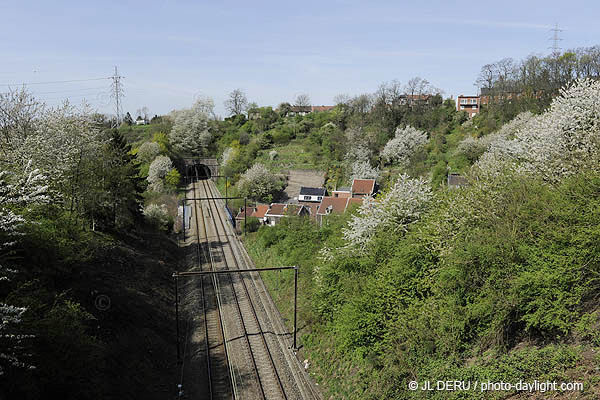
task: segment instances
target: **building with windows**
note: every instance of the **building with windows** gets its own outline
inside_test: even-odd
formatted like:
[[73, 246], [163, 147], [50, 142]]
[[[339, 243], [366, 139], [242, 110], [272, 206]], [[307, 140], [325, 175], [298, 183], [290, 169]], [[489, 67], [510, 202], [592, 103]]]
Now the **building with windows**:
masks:
[[457, 111], [464, 111], [468, 114], [469, 118], [471, 118], [476, 115], [480, 111], [481, 105], [481, 96], [471, 96], [459, 95], [456, 100], [456, 106]]
[[298, 200], [302, 202], [306, 201], [311, 202], [320, 202], [326, 194], [326, 189], [322, 188], [306, 187], [302, 186], [300, 189]]

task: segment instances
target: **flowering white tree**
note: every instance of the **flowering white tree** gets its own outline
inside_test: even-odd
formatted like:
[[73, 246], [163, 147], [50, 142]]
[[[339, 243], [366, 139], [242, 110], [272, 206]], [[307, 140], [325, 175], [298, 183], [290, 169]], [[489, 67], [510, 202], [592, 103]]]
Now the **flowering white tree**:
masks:
[[427, 143], [428, 139], [426, 133], [411, 126], [407, 126], [403, 128], [398, 127], [395, 132], [395, 137], [387, 142], [381, 154], [383, 159], [387, 162], [397, 163], [402, 166], [407, 166], [412, 156]]
[[249, 198], [258, 201], [270, 202], [275, 194], [283, 188], [281, 180], [274, 175], [262, 164], [256, 163], [242, 175], [237, 184], [238, 192], [240, 196]]
[[149, 184], [151, 189], [156, 192], [162, 191], [164, 184], [164, 179], [167, 174], [173, 169], [173, 164], [171, 160], [168, 156], [157, 156], [150, 165], [147, 180]]
[[[36, 204], [44, 204], [50, 201], [46, 179], [37, 169], [32, 169], [30, 161], [23, 171], [0, 171], [0, 281], [5, 281], [18, 272], [5, 263], [9, 260], [13, 249], [22, 234], [21, 229], [26, 220], [14, 210], [26, 208]], [[0, 375], [3, 375], [3, 363], [16, 367], [32, 367], [24, 363], [21, 358], [22, 342], [32, 336], [19, 332], [18, 326], [26, 308], [0, 302], [0, 317], [2, 321], [0, 325]]]
[[476, 164], [474, 170], [481, 177], [497, 177], [505, 168], [513, 169], [521, 173], [538, 175], [550, 182], [555, 182], [566, 176], [585, 170], [600, 171], [600, 82], [586, 79], [577, 81], [569, 87], [563, 89], [560, 96], [554, 99], [549, 110], [540, 116], [530, 117], [516, 123], [518, 127], [509, 135], [505, 137], [500, 136], [490, 144], [489, 149]]
[[201, 155], [212, 140], [212, 133], [210, 132], [209, 121], [215, 104], [209, 99], [201, 99], [196, 102], [192, 108], [180, 110], [173, 112], [171, 116], [173, 119], [173, 127], [169, 135], [169, 139], [176, 151], [192, 155]]
[[160, 151], [160, 147], [158, 143], [154, 142], [144, 142], [140, 147], [137, 153], [137, 157], [140, 161], [144, 162], [149, 163], [155, 159], [159, 155]]
[[233, 160], [237, 154], [237, 150], [231, 147], [229, 147], [224, 150], [221, 160], [221, 164], [222, 168], [227, 166], [229, 162]]
[[7, 156], [14, 151], [18, 151], [22, 146], [27, 137], [36, 132], [38, 124], [45, 110], [45, 105], [34, 98], [30, 93], [23, 89], [0, 93], [0, 150]]
[[535, 117], [531, 112], [527, 111], [519, 114], [512, 120], [502, 126], [498, 131], [480, 138], [475, 138], [471, 136], [468, 136], [459, 143], [456, 150], [457, 153], [465, 155], [470, 161], [475, 161], [492, 146], [505, 141], [508, 139], [513, 139], [518, 133], [522, 131], [525, 126]]
[[[348, 149], [345, 158], [345, 162], [350, 173], [351, 179], [375, 179], [379, 174], [379, 169], [372, 166], [370, 160], [371, 156], [371, 152], [365, 142], [358, 139], [355, 144]], [[357, 136], [355, 133], [351, 136]]]
[[391, 189], [376, 199], [372, 198], [366, 198], [358, 210], [358, 214], [352, 216], [347, 227], [343, 229], [343, 235], [350, 249], [364, 250], [379, 229], [388, 228], [396, 231], [401, 230], [406, 231], [409, 225], [418, 220], [429, 204], [432, 197], [432, 192], [428, 183], [421, 178], [414, 179], [403, 173], [398, 179]]
[[[43, 116], [37, 121], [35, 130], [22, 140], [21, 146], [6, 157], [13, 164], [24, 168], [31, 162], [33, 167], [38, 168], [47, 176], [50, 187], [69, 209], [72, 213], [77, 205], [82, 206], [89, 203], [90, 199], [96, 198], [101, 182], [97, 179], [102, 159], [97, 156], [102, 153], [106, 139], [93, 120], [90, 108], [86, 104], [76, 107], [66, 102], [59, 107], [43, 111]], [[12, 133], [18, 136], [18, 132]]]
[[372, 167], [370, 162], [357, 160], [351, 164], [351, 170], [350, 174], [352, 179], [375, 179], [379, 176], [380, 170], [376, 167]]
[[168, 229], [169, 221], [169, 217], [167, 207], [165, 204], [160, 205], [156, 204], [151, 204], [144, 208], [143, 213], [145, 218], [147, 222], [159, 229], [164, 230]]

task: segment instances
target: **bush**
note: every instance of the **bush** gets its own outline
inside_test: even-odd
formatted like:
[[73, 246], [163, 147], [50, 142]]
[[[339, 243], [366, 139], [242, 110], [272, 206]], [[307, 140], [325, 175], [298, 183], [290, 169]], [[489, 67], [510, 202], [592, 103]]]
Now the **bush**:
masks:
[[181, 180], [181, 176], [178, 170], [174, 168], [169, 171], [165, 177], [165, 182], [170, 190], [176, 190]]
[[153, 226], [157, 229], [165, 231], [169, 230], [169, 221], [170, 221], [166, 205], [164, 203], [160, 206], [156, 204], [151, 204], [145, 207], [143, 212], [145, 219], [149, 225]]
[[159, 156], [150, 164], [147, 180], [150, 185], [150, 187], [153, 191], [158, 192], [162, 191], [163, 187], [163, 180], [167, 175], [173, 168], [172, 160], [167, 156]]
[[242, 221], [241, 226], [242, 231], [245, 232], [257, 232], [261, 225], [259, 219], [255, 217], [247, 217], [247, 218], [246, 222]]
[[155, 142], [144, 142], [140, 147], [137, 152], [137, 157], [141, 162], [145, 163], [149, 163], [153, 161], [157, 157], [161, 151], [159, 144]]
[[411, 158], [416, 152], [419, 149], [423, 147], [428, 140], [426, 133], [407, 125], [404, 129], [396, 128], [395, 137], [388, 142], [381, 153], [383, 159], [388, 162], [397, 163], [402, 166], [406, 166]]
[[273, 133], [273, 139], [274, 143], [280, 145], [284, 145], [289, 143], [291, 139], [291, 135], [289, 133], [282, 131], [278, 130]]
[[252, 200], [270, 203], [275, 195], [283, 189], [283, 185], [281, 180], [268, 171], [266, 167], [263, 164], [257, 163], [244, 173], [237, 184], [238, 194], [242, 197], [246, 197]]
[[160, 148], [160, 152], [164, 154], [168, 152], [169, 146], [169, 141], [168, 137], [165, 133], [161, 132], [158, 132], [153, 135], [152, 143], [153, 142], [158, 144]]

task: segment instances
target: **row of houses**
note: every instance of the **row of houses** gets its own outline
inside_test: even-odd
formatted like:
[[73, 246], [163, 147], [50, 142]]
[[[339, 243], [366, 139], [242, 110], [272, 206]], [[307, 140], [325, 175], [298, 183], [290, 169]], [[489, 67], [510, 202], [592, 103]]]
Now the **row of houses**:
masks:
[[291, 216], [304, 216], [313, 219], [317, 224], [322, 225], [324, 220], [328, 215], [344, 213], [353, 207], [362, 204], [364, 198], [368, 196], [374, 196], [376, 189], [376, 184], [374, 179], [354, 179], [351, 186], [347, 188], [339, 188], [334, 190], [329, 197], [325, 188], [301, 187], [297, 203], [281, 203], [261, 204], [251, 207], [241, 208], [236, 217], [236, 222], [238, 227], [246, 217], [257, 217], [262, 225], [274, 226], [283, 218]]

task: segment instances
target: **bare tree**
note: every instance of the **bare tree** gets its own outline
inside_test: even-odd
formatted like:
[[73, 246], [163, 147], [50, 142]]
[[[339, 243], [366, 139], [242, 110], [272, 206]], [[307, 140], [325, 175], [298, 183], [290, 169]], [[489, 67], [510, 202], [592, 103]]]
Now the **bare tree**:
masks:
[[141, 115], [144, 119], [144, 120], [148, 121], [149, 120], [149, 116], [150, 112], [148, 107], [147, 106], [143, 106], [140, 111], [141, 111]]
[[487, 64], [482, 67], [479, 75], [476, 81], [476, 84], [480, 89], [485, 88], [491, 90], [497, 78], [497, 73], [495, 68], [493, 64]]
[[311, 106], [311, 100], [308, 94], [302, 93], [297, 96], [295, 100], [295, 106], [300, 106], [307, 107]]
[[240, 89], [235, 89], [229, 94], [229, 98], [224, 102], [225, 108], [229, 111], [230, 115], [239, 115], [245, 113], [248, 107], [248, 101], [246, 96], [244, 92]]
[[339, 94], [335, 96], [333, 100], [335, 105], [347, 105], [349, 104], [351, 100], [351, 96], [347, 94]]
[[390, 106], [395, 107], [402, 103], [403, 92], [402, 87], [400, 82], [396, 80], [392, 80], [391, 82], [385, 82], [379, 85], [377, 90], [374, 95], [374, 101], [378, 104], [384, 106]]
[[410, 95], [412, 100], [417, 94], [417, 96], [421, 95], [426, 94], [431, 91], [431, 86], [429, 82], [425, 79], [418, 77], [414, 77], [408, 81], [405, 87], [405, 92]]

